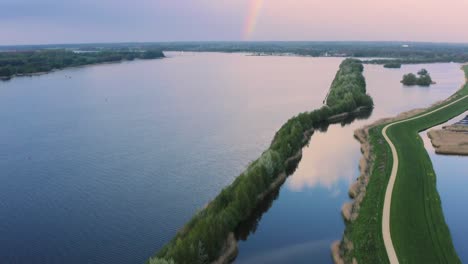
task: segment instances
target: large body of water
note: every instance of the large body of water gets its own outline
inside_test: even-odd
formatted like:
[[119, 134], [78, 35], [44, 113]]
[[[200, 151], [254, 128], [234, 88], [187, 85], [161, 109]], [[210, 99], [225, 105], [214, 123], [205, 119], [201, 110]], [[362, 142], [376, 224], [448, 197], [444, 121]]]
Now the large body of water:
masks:
[[[37, 77], [26, 77], [0, 83], [0, 120], [3, 124], [0, 135], [0, 263], [141, 263], [165, 244], [190, 217], [227, 185], [268, 146], [276, 130], [291, 116], [320, 106], [342, 59], [337, 58], [257, 57], [242, 54], [170, 53], [168, 59], [101, 65], [65, 70]], [[399, 80], [404, 72], [420, 70], [421, 65], [405, 66], [399, 70], [390, 70], [377, 66], [365, 65], [368, 88], [377, 106], [371, 118], [343, 127], [336, 125], [330, 126], [327, 132], [314, 135], [296, 172], [287, 181], [246, 242], [240, 242], [239, 263], [289, 259], [295, 262], [330, 262], [329, 249], [331, 241], [340, 238], [343, 226], [339, 211], [347, 196], [348, 185], [357, 175], [359, 145], [352, 137], [352, 130], [372, 120], [416, 107], [426, 106], [453, 93], [462, 83], [464, 77], [457, 64], [434, 64], [425, 66], [438, 84], [430, 88], [407, 88], [400, 85]]]
[[341, 60], [337, 58], [313, 59], [294, 57], [254, 57], [241, 54], [169, 54], [170, 58], [165, 59], [102, 65], [65, 70], [37, 77], [15, 78], [8, 82], [0, 82], [0, 199], [0, 263], [142, 263], [171, 239], [191, 216], [241, 173], [248, 163], [259, 156], [269, 144], [276, 130], [291, 116], [320, 104]]
[[[426, 148], [432, 161], [437, 177], [437, 187], [441, 200], [445, 219], [450, 229], [453, 243], [462, 263], [468, 263], [468, 252], [467, 248], [468, 242], [468, 211], [466, 210], [468, 201], [468, 192], [465, 190], [468, 185], [468, 157], [464, 156], [448, 155], [442, 155], [436, 154], [426, 131], [421, 133]], [[439, 129], [443, 126], [448, 125], [452, 125], [466, 117], [468, 113], [467, 112], [447, 122], [431, 129]]]

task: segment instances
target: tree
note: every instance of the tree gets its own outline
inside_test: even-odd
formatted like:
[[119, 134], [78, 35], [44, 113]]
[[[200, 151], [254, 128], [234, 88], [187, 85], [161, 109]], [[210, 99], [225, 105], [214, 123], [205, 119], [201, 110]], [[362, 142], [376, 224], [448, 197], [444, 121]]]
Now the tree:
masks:
[[423, 76], [428, 75], [428, 71], [427, 70], [423, 68], [422, 70], [421, 68], [420, 72], [419, 70], [417, 74], [421, 76]]
[[4, 67], [0, 68], [0, 77], [10, 77], [13, 73], [11, 69], [9, 68], [11, 67]]
[[405, 85], [409, 86], [416, 85], [418, 79], [415, 74], [411, 73], [410, 73], [408, 74], [407, 74], [403, 76], [403, 80], [401, 82]]
[[417, 85], [422, 86], [430, 86], [432, 84], [432, 80], [430, 76], [430, 75], [426, 74], [428, 75], [422, 75], [418, 78], [417, 83]]

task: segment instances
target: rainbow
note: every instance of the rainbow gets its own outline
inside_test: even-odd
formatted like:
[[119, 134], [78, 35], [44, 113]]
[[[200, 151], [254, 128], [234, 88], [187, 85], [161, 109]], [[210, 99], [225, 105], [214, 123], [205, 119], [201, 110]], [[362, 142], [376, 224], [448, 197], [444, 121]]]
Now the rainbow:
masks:
[[255, 29], [260, 13], [261, 10], [264, 3], [264, 0], [249, 0], [251, 1], [248, 12], [247, 18], [245, 24], [244, 35], [244, 39], [247, 40], [251, 37]]

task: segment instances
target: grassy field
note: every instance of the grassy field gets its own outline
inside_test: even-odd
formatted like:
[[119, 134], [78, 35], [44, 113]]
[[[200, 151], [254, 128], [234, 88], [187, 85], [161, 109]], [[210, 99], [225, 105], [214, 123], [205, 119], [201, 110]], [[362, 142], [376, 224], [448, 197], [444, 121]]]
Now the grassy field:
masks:
[[[392, 238], [400, 263], [460, 263], [452, 243], [450, 233], [444, 218], [439, 195], [436, 186], [436, 178], [431, 161], [418, 134], [419, 132], [444, 122], [468, 110], [468, 97], [457, 103], [427, 116], [410, 121], [394, 125], [388, 129], [387, 133], [397, 150], [399, 161], [398, 172], [392, 197], [391, 216], [390, 222]], [[371, 144], [373, 148], [374, 160], [371, 179], [368, 186], [366, 196], [361, 205], [360, 215], [354, 223], [347, 223], [346, 236], [354, 242], [354, 249], [345, 255], [349, 261], [353, 256], [361, 263], [388, 263], [388, 258], [384, 246], [381, 232], [382, 212], [385, 191], [391, 171], [392, 159], [390, 149], [383, 139], [382, 132], [384, 124], [371, 129], [369, 133]], [[468, 85], [464, 86], [452, 99], [444, 105], [468, 95]], [[427, 109], [426, 113], [442, 106]], [[465, 73], [468, 77], [468, 67], [464, 67]]]

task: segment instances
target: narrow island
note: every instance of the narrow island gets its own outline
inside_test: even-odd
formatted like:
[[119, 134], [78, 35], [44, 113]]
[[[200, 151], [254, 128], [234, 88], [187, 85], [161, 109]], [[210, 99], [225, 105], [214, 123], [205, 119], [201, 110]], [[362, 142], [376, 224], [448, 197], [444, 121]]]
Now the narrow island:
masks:
[[66, 68], [103, 63], [117, 62], [126, 60], [128, 61], [138, 59], [150, 59], [163, 58], [165, 54], [160, 50], [153, 49], [143, 50], [118, 50], [110, 49], [86, 51], [76, 50], [75, 51], [62, 49], [54, 49], [50, 50], [18, 51], [10, 51], [0, 52], [0, 79], [7, 80], [15, 76], [24, 76], [47, 73], [52, 71]]
[[339, 121], [348, 118], [350, 114], [356, 114], [373, 108], [373, 100], [366, 92], [366, 83], [363, 74], [363, 66], [361, 61], [354, 59], [345, 59], [341, 64], [330, 89], [325, 105], [319, 109], [308, 112], [302, 113], [288, 120], [276, 133], [269, 148], [256, 160], [251, 163], [244, 172], [237, 177], [232, 184], [223, 189], [218, 196], [197, 213], [193, 217], [182, 229], [178, 231], [174, 238], [155, 255], [148, 260], [149, 264], [184, 263], [228, 263], [234, 260], [237, 254], [237, 241], [234, 234], [237, 227], [254, 213], [256, 209], [269, 194], [276, 191], [284, 182], [292, 167], [296, 167], [302, 156], [302, 149], [307, 143], [315, 130], [326, 124]]
[[415, 86], [415, 85], [419, 86], [423, 86], [427, 87], [431, 85], [436, 83], [432, 81], [432, 79], [430, 75], [426, 69], [421, 69], [416, 75], [412, 73], [407, 74], [403, 76], [403, 78], [401, 82], [402, 83], [406, 86]]
[[388, 62], [390, 63], [386, 63], [382, 66], [385, 68], [394, 68], [396, 69], [401, 68], [402, 64], [398, 62]]
[[453, 155], [468, 155], [468, 116], [461, 121], [455, 124], [449, 126], [445, 126], [441, 129], [433, 130], [428, 131], [428, 135], [435, 149], [436, 153], [440, 154]]

